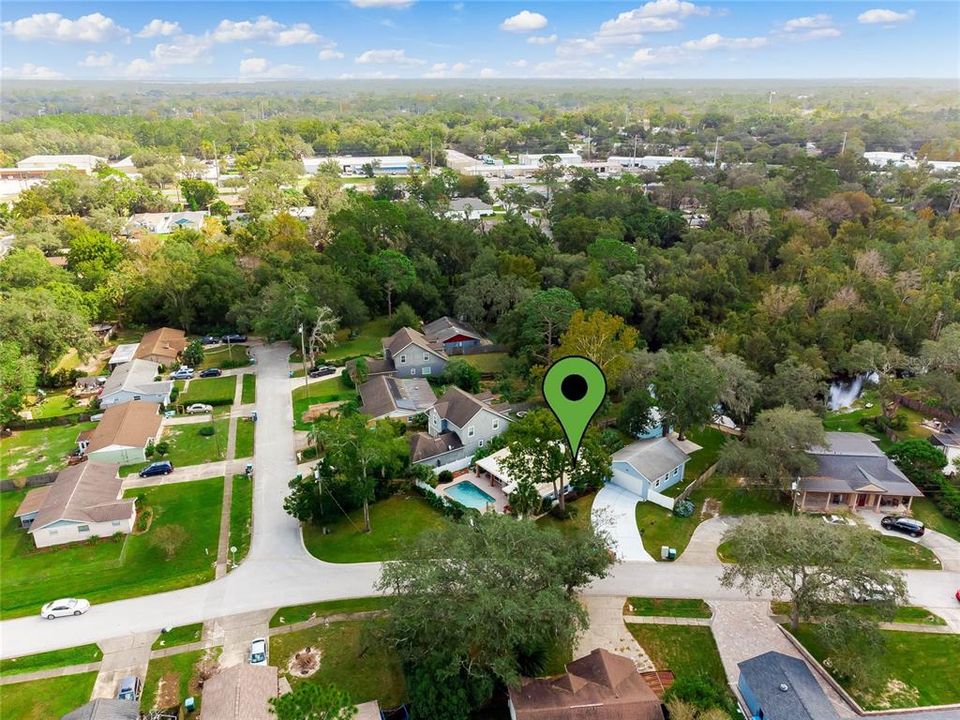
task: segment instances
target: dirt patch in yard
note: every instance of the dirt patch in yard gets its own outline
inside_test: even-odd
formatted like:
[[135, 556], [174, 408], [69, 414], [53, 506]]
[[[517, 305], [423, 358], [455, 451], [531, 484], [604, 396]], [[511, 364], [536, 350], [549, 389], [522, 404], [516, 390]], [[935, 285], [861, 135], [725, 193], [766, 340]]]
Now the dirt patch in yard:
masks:
[[302, 678], [310, 677], [317, 672], [320, 666], [321, 653], [319, 648], [308, 646], [294, 654], [289, 660], [287, 664], [287, 673], [293, 677]]
[[155, 703], [155, 707], [161, 709], [176, 707], [180, 704], [179, 689], [180, 677], [178, 673], [167, 673], [161, 677], [158, 683]]
[[919, 690], [897, 679], [889, 679], [883, 689], [868, 698], [871, 704], [881, 709], [915, 707], [919, 702]]
[[719, 515], [721, 504], [719, 500], [712, 498], [707, 498], [704, 502], [701, 512], [701, 519], [703, 520], [715, 517]]
[[303, 422], [312, 422], [316, 420], [320, 417], [329, 414], [336, 414], [330, 412], [336, 409], [343, 403], [339, 402], [329, 402], [310, 405], [308, 409], [303, 413], [302, 418]]

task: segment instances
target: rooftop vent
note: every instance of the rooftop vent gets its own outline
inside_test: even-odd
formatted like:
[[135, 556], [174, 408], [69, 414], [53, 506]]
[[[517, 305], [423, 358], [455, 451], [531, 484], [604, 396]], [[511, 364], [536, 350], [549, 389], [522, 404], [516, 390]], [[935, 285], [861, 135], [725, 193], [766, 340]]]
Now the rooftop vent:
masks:
[[789, 686], [785, 683], [781, 683], [779, 686], [779, 690], [782, 692], [786, 692], [789, 690]]

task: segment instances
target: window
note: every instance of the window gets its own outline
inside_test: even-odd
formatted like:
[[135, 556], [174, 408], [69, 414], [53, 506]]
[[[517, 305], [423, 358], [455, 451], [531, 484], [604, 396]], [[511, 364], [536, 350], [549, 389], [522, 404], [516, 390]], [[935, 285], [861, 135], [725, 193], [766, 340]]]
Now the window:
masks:
[[416, 375], [417, 370], [415, 369], [417, 368], [413, 367], [411, 368], [410, 369], [410, 375]]
[[399, 363], [401, 364], [405, 364], [406, 362], [406, 356], [403, 354], [402, 353], [399, 357]]
[[118, 520], [114, 520], [111, 524], [115, 527], [119, 527], [121, 524], [122, 523]]
[[90, 530], [89, 525], [79, 525], [77, 529], [78, 529], [78, 532], [82, 533], [91, 531]]
[[478, 442], [478, 446], [481, 447], [485, 446], [484, 445], [484, 440], [482, 439], [481, 438]]
[[843, 504], [845, 501], [845, 494], [832, 494], [830, 498], [831, 504]]
[[432, 368], [428, 366], [427, 366], [422, 369], [422, 375], [431, 375], [432, 373]]
[[467, 436], [472, 438], [475, 434], [475, 426], [469, 426], [467, 430]]
[[133, 399], [136, 400], [141, 400], [142, 396], [140, 395], [134, 395]]
[[424, 362], [428, 362], [430, 361], [430, 357], [429, 354], [425, 353], [423, 355], [423, 360]]
[[496, 418], [492, 420], [492, 427], [494, 430], [499, 429], [500, 425], [500, 420]]

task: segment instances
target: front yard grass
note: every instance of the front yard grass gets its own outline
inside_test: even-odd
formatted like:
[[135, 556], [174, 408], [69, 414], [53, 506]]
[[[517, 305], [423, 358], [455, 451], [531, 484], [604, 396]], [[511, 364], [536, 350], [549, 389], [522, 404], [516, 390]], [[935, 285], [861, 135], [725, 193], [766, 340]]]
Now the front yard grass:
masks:
[[310, 383], [306, 386], [298, 385], [292, 393], [293, 411], [296, 430], [309, 430], [312, 425], [308, 422], [304, 422], [302, 418], [304, 413], [308, 411], [311, 405], [335, 402], [345, 402], [357, 397], [358, 393], [355, 389], [348, 386], [341, 375], [334, 378]]
[[[960, 665], [956, 662], [960, 654], [960, 634], [936, 634], [881, 630], [886, 646], [878, 661], [878, 690], [870, 691], [857, 684], [836, 678], [865, 710], [882, 710], [959, 703], [960, 699]], [[829, 655], [815, 635], [815, 626], [802, 624], [795, 636], [822, 665]]]
[[89, 701], [97, 675], [96, 671], [92, 672], [0, 686], [0, 693], [3, 717], [19, 720], [50, 720], [61, 716], [79, 707]]
[[255, 423], [250, 419], [242, 417], [237, 420], [235, 455], [236, 458], [241, 458], [252, 457], [254, 453]]
[[241, 404], [248, 404], [255, 403], [256, 399], [256, 375], [252, 373], [246, 373], [242, 375], [242, 391]]
[[318, 671], [313, 675], [304, 679], [288, 676], [292, 685], [304, 682], [324, 685], [333, 683], [349, 694], [352, 702], [360, 703], [375, 699], [385, 708], [395, 707], [404, 702], [406, 695], [405, 684], [399, 659], [388, 644], [378, 635], [384, 624], [383, 619], [367, 619], [363, 620], [334, 622], [291, 633], [274, 635], [270, 639], [270, 663], [280, 668], [281, 673], [286, 672], [290, 661], [296, 653], [307, 647], [318, 648], [321, 658]]
[[102, 652], [96, 643], [80, 646], [14, 658], [0, 660], [0, 675], [12, 675], [97, 662], [102, 659]]
[[[143, 492], [153, 513], [151, 528], [145, 534], [124, 536], [118, 541], [108, 538], [37, 550], [30, 536], [20, 528], [13, 515], [25, 495], [24, 491], [0, 493], [0, 577], [4, 590], [0, 598], [0, 612], [4, 619], [37, 613], [42, 604], [56, 597], [84, 597], [94, 604], [181, 588], [212, 580], [214, 573], [223, 487], [222, 477], [194, 482], [130, 490], [125, 495], [132, 498]], [[157, 530], [165, 526], [178, 526], [184, 529], [184, 539], [170, 559], [151, 542]]]
[[270, 628], [288, 625], [318, 617], [382, 610], [388, 609], [394, 603], [394, 598], [387, 596], [372, 596], [368, 597], [343, 599], [302, 605], [282, 607], [276, 611], [270, 621]]
[[[210, 423], [200, 422], [181, 425], [167, 426], [163, 431], [160, 440], [169, 443], [169, 451], [165, 456], [156, 455], [146, 462], [122, 466], [119, 470], [119, 476], [125, 477], [145, 467], [155, 460], [170, 460], [176, 468], [219, 461], [225, 459], [227, 441], [229, 426], [229, 418], [223, 417]], [[213, 435], [208, 436], [200, 434], [202, 427], [214, 427]]]
[[[420, 497], [409, 495], [393, 495], [370, 505], [371, 533], [363, 533], [363, 510], [359, 508], [349, 514], [349, 520], [343, 517], [319, 525], [303, 524], [303, 539], [307, 549], [313, 556], [325, 561], [346, 563], [389, 560], [397, 558], [403, 548], [424, 531], [440, 527], [447, 521]], [[329, 534], [323, 534], [323, 528], [329, 529]]]
[[710, 608], [703, 600], [695, 599], [652, 598], [629, 597], [625, 603], [623, 615], [666, 617], [699, 618], [709, 619], [713, 614]]
[[213, 405], [231, 405], [235, 396], [236, 384], [238, 380], [237, 376], [221, 376], [221, 377], [202, 379], [192, 379], [184, 392], [179, 395], [177, 401], [177, 406], [185, 406], [195, 403], [203, 403]]
[[0, 477], [6, 479], [59, 471], [67, 465], [65, 456], [76, 447], [76, 438], [79, 433], [96, 427], [95, 421], [71, 425], [16, 431], [11, 436], [0, 439]]
[[247, 347], [243, 345], [232, 344], [229, 346], [224, 345], [204, 351], [204, 359], [196, 369], [201, 370], [211, 368], [229, 369], [231, 367], [239, 367], [249, 364], [249, 357], [247, 353]]
[[[900, 569], [916, 569], [941, 570], [942, 566], [934, 553], [926, 547], [901, 538], [883, 535], [879, 536], [881, 543], [887, 547], [890, 567]], [[729, 540], [718, 545], [717, 554], [722, 563], [737, 563], [737, 557]]]
[[251, 480], [244, 474], [236, 474], [233, 479], [230, 518], [229, 540], [228, 547], [237, 547], [237, 552], [231, 555], [231, 560], [239, 563], [244, 559], [250, 547], [252, 527], [252, 507], [253, 485]]
[[537, 519], [537, 524], [543, 528], [553, 528], [565, 535], [588, 531], [591, 527], [591, 511], [595, 496], [594, 492], [590, 494], [567, 502], [566, 507], [571, 516], [564, 520], [559, 519], [551, 514], [547, 514]]
[[722, 687], [727, 688], [727, 681], [714, 638], [709, 627], [698, 626], [652, 625], [628, 623], [627, 628], [645, 651], [658, 670], [671, 670], [677, 679], [693, 676], [703, 675]]
[[163, 633], [156, 639], [152, 646], [152, 650], [157, 650], [167, 648], [193, 643], [201, 640], [203, 623], [194, 623], [189, 625], [174, 627], [169, 632]]
[[204, 657], [207, 651], [203, 650], [193, 651], [150, 660], [143, 688], [140, 705], [142, 710], [147, 711], [167, 708], [156, 708], [159, 687], [161, 680], [165, 682], [177, 682], [177, 699], [180, 703], [187, 697], [192, 695], [196, 699], [198, 710], [200, 705], [200, 691], [197, 683], [198, 679], [197, 665]]
[[913, 517], [923, 522], [927, 528], [940, 532], [955, 540], [960, 542], [960, 521], [946, 517], [928, 497], [918, 497], [914, 499], [911, 505]]
[[[892, 622], [907, 624], [918, 624], [936, 626], [945, 626], [947, 621], [923, 607], [915, 606], [901, 606], [896, 608]], [[845, 608], [849, 611], [867, 617], [873, 617], [883, 621], [884, 619], [879, 617], [877, 609], [869, 605], [852, 605]], [[790, 617], [792, 603], [785, 601], [771, 601], [771, 610], [773, 614]], [[844, 606], [837, 606], [841, 610]]]

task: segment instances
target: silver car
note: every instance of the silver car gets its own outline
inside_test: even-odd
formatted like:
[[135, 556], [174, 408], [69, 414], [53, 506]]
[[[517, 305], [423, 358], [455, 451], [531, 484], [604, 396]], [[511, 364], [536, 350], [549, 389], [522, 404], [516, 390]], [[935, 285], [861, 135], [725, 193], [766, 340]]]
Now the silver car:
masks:
[[46, 604], [42, 607], [40, 613], [42, 617], [51, 620], [55, 618], [67, 616], [78, 616], [86, 612], [90, 609], [90, 602], [84, 599], [68, 598], [53, 601]]
[[250, 655], [250, 664], [255, 665], [267, 665], [267, 646], [265, 638], [259, 638], [252, 641]]

